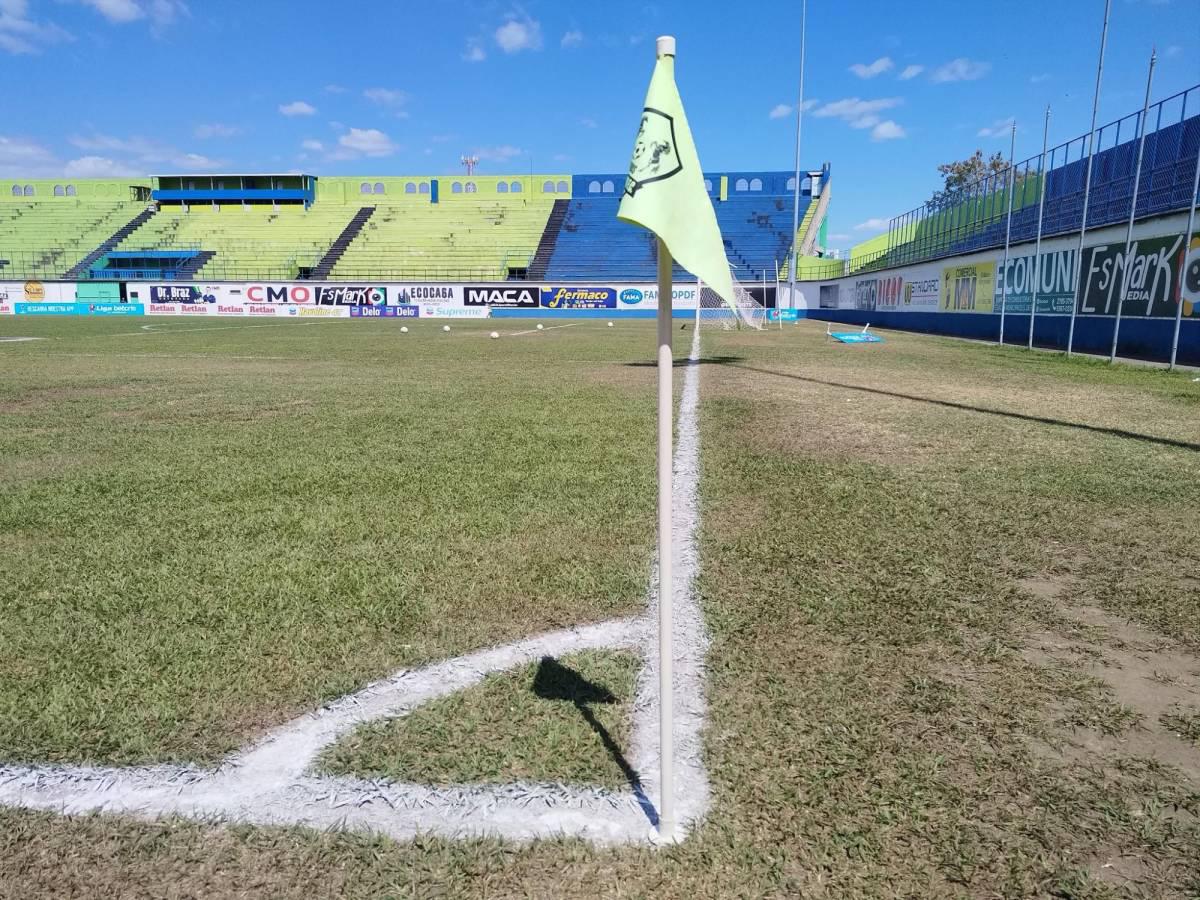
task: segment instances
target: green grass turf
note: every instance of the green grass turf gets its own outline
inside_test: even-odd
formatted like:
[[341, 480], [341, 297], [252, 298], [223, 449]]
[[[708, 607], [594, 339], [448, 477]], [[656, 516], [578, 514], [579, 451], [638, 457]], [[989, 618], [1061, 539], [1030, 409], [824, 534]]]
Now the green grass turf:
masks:
[[480, 685], [427, 704], [402, 718], [364, 726], [324, 753], [319, 767], [333, 774], [365, 775], [426, 784], [526, 782], [599, 785], [614, 788], [628, 788], [628, 760], [632, 702], [640, 659], [629, 652], [587, 651], [489, 676]]
[[[1200, 654], [1200, 604], [1196, 601], [1200, 522], [1200, 389], [1189, 376], [897, 333], [875, 348], [830, 345], [818, 324], [757, 335], [714, 333], [706, 338], [702, 388], [702, 604], [711, 630], [706, 753], [714, 805], [691, 839], [679, 847], [598, 849], [567, 841], [514, 846], [499, 842], [393, 841], [279, 829], [217, 828], [195, 823], [145, 823], [0, 810], [0, 894], [33, 898], [84, 896], [352, 896], [961, 897], [1186, 898], [1200, 894], [1200, 783], [1145, 753], [1136, 738], [1156, 723], [1109, 686], [1124, 677], [1118, 668], [1097, 676], [1087, 662], [1121, 649], [1111, 630], [1087, 625], [1092, 609], [1154, 629], [1176, 655]], [[368, 351], [315, 328], [268, 339], [249, 331], [224, 345], [224, 353], [294, 353], [312, 364]], [[560, 381], [593, 369], [608, 391], [592, 411], [648, 388], [643, 369], [610, 370], [601, 360], [618, 358], [603, 332], [582, 341]], [[21, 357], [0, 357], [33, 390], [79, 370], [48, 359], [26, 377], [41, 353], [22, 346]], [[93, 395], [55, 435], [67, 447], [87, 440], [95, 408], [109, 399]], [[42, 678], [69, 698], [85, 678], [6, 651], [0, 665], [54, 669]], [[1191, 731], [1194, 701], [1166, 715], [1178, 753]], [[536, 366], [536, 345], [498, 346], [523, 371]], [[35, 703], [17, 704], [4, 738], [42, 716]], [[496, 638], [512, 633], [511, 610], [486, 610]], [[173, 352], [194, 353], [215, 334], [176, 339]], [[43, 628], [33, 599], [23, 593], [18, 610]], [[504, 367], [479, 363], [480, 376], [513, 377]], [[504, 472], [492, 466], [480, 484], [504, 483]], [[118, 387], [145, 368], [110, 374]], [[338, 417], [338, 406], [317, 401], [321, 416]], [[1043, 650], [1055, 641], [1075, 648], [1071, 654]], [[228, 714], [229, 689], [212, 702]], [[233, 363], [209, 368], [225, 379]], [[93, 337], [80, 348], [111, 348]]]
[[394, 670], [543, 630], [628, 613], [642, 605], [653, 542], [654, 414], [651, 371], [624, 365], [652, 355], [651, 329], [596, 324], [491, 342], [486, 335], [496, 323], [456, 324], [447, 336], [435, 323], [418, 323], [403, 337], [394, 322], [326, 322], [254, 328], [228, 320], [155, 325], [171, 333], [144, 334], [137, 323], [4, 318], [0, 330], [49, 340], [0, 346], [0, 748], [5, 759], [126, 763], [168, 760], [211, 762], [266, 728]]

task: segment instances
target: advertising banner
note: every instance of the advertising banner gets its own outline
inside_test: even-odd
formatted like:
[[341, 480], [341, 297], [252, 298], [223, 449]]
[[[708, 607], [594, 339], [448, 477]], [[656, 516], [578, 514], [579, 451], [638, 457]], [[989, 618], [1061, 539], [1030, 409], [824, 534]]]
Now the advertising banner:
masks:
[[876, 307], [878, 288], [878, 279], [871, 279], [855, 280], [855, 309], [860, 310], [873, 311]]
[[878, 283], [876, 303], [876, 309], [894, 311], [900, 308], [903, 295], [904, 281], [902, 275], [892, 275], [879, 278]]
[[150, 303], [216, 303], [218, 298], [215, 289], [207, 286], [203, 288], [193, 285], [159, 285], [150, 287]]
[[799, 311], [796, 309], [778, 309], [772, 308], [767, 310], [767, 317], [769, 322], [794, 322], [799, 321]]
[[1178, 235], [1134, 240], [1126, 257], [1124, 242], [1095, 245], [1084, 249], [1082, 269], [1082, 288], [1079, 292], [1079, 315], [1115, 316], [1120, 300], [1123, 280], [1127, 280], [1121, 315], [1135, 317], [1174, 317], [1176, 312], [1176, 286], [1186, 252], [1184, 235]]
[[307, 284], [265, 283], [253, 283], [245, 285], [226, 285], [226, 298], [232, 300], [244, 300], [258, 304], [268, 304], [273, 303], [301, 305], [314, 303], [314, 286]]
[[380, 286], [326, 285], [318, 285], [315, 289], [315, 303], [320, 306], [383, 306], [387, 304], [387, 288]]
[[900, 310], [905, 311], [934, 311], [938, 309], [941, 291], [941, 282], [940, 273], [934, 268], [909, 270], [904, 278]]
[[541, 290], [541, 307], [551, 309], [615, 309], [617, 305], [617, 291], [610, 287], [553, 287]]
[[144, 315], [145, 309], [141, 304], [113, 302], [91, 302], [20, 302], [13, 304], [13, 312], [18, 315], [134, 316]]
[[461, 289], [458, 285], [436, 284], [395, 285], [392, 290], [395, 303], [413, 305], [432, 303], [451, 305], [457, 305], [461, 303]]
[[1066, 249], [1041, 253], [1039, 263], [1036, 267], [1033, 254], [1010, 258], [1005, 268], [1002, 256], [997, 262], [1002, 271], [997, 279], [993, 309], [999, 311], [1003, 300], [1005, 312], [1028, 314], [1031, 308], [1036, 274], [1037, 284], [1037, 314], [1070, 313], [1074, 295], [1074, 277], [1075, 249]]
[[988, 261], [944, 268], [942, 280], [942, 311], [992, 313], [993, 309], [995, 274], [995, 262]]
[[490, 307], [535, 308], [539, 306], [539, 288], [535, 285], [514, 286], [504, 285], [475, 285], [463, 287], [463, 303], [469, 307]]
[[217, 315], [216, 308], [217, 304], [200, 303], [196, 304], [174, 303], [151, 303], [144, 308], [147, 315], [203, 316], [209, 315], [211, 309], [212, 315]]
[[363, 317], [372, 318], [417, 318], [420, 314], [420, 307], [415, 305], [402, 305], [398, 306], [350, 306], [350, 317], [355, 318]]
[[467, 307], [438, 304], [419, 304], [419, 318], [488, 318], [490, 314], [490, 308], [486, 306], [478, 307]]
[[[612, 286], [617, 296], [617, 309], [648, 309], [657, 308], [658, 300], [657, 284], [635, 284], [619, 283]], [[672, 306], [676, 309], [694, 309], [697, 304], [697, 288], [695, 284], [672, 285]]]

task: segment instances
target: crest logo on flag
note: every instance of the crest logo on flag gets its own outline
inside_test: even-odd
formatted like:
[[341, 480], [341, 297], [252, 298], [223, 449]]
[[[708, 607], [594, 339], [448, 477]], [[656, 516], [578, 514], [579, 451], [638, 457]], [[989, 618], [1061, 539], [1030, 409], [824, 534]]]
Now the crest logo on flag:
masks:
[[645, 107], [636, 140], [624, 192], [632, 197], [636, 191], [647, 184], [665, 180], [679, 173], [683, 168], [678, 155], [673, 116], [649, 107]]

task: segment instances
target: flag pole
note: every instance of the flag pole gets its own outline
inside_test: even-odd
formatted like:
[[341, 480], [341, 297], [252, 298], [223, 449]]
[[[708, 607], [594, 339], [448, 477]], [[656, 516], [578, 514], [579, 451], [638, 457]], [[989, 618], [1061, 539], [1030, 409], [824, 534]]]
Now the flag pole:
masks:
[[789, 306], [795, 309], [796, 271], [799, 254], [799, 202], [801, 187], [801, 155], [802, 119], [804, 100], [804, 78], [806, 43], [806, 22], [807, 0], [801, 1], [800, 52], [800, 68], [796, 118], [795, 159], [792, 237], [788, 271], [789, 277]]
[[1014, 204], [1014, 198], [1016, 181], [1014, 168], [1016, 123], [1014, 118], [1011, 127], [1010, 150], [1008, 178], [1008, 198], [1005, 234], [1004, 254], [1002, 268], [1002, 292], [999, 331], [999, 345], [1004, 346], [1009, 258], [1012, 219]]
[[1176, 295], [1177, 307], [1175, 318], [1169, 366], [1169, 370], [1174, 370], [1176, 365], [1184, 298], [1183, 291], [1186, 275], [1185, 266], [1192, 239], [1197, 201], [1197, 195], [1200, 190], [1200, 149], [1198, 149], [1194, 178], [1189, 203], [1189, 210], [1187, 226], [1184, 242], [1184, 257], [1180, 266], [1178, 290]]
[[[1128, 290], [1132, 271], [1132, 235], [1134, 226], [1147, 128], [1147, 119], [1154, 72], [1157, 57], [1156, 49], [1152, 48], [1147, 77], [1144, 106], [1140, 119], [1140, 135], [1125, 242], [1122, 279], [1113, 331], [1109, 362], [1115, 363], [1117, 353], [1124, 298]], [[1151, 314], [1152, 299], [1148, 299], [1147, 304], [1146, 317]]]
[[1039, 179], [1040, 183], [1037, 231], [1034, 253], [1033, 289], [1031, 299], [1031, 304], [1028, 339], [1028, 349], [1033, 349], [1036, 308], [1041, 275], [1040, 264], [1042, 233], [1043, 225], [1046, 179], [1045, 159], [1048, 139], [1048, 129], [1051, 111], [1050, 106], [1046, 106], [1042, 151], [1039, 160]]
[[[673, 616], [672, 541], [672, 477], [673, 399], [672, 302], [672, 258], [664, 241], [658, 237], [658, 310], [657, 333], [658, 403], [658, 465], [659, 655], [660, 753], [660, 773], [659, 836], [670, 841], [674, 834], [673, 746], [672, 631]], [[659, 47], [661, 53], [663, 41], [660, 37]]]
[[1087, 223], [1093, 165], [1096, 124], [1104, 62], [1105, 48], [1111, 8], [1111, 0], [1106, 0], [1105, 5], [1096, 78], [1088, 143], [1088, 151], [1083, 194], [1081, 220], [1074, 270], [1072, 305], [1068, 329], [1067, 356], [1072, 356], [1074, 335], [1078, 306], [1082, 303], [1085, 292], [1082, 283], [1082, 260]]
[[[658, 411], [658, 467], [659, 655], [660, 795], [658, 833], [661, 839], [672, 840], [675, 834], [673, 755], [673, 666], [672, 643], [673, 621], [672, 473], [673, 417], [672, 274], [672, 255], [660, 236], [657, 241], [658, 314], [657, 325]], [[673, 36], [659, 36], [656, 42], [656, 57], [675, 56], [676, 42]]]

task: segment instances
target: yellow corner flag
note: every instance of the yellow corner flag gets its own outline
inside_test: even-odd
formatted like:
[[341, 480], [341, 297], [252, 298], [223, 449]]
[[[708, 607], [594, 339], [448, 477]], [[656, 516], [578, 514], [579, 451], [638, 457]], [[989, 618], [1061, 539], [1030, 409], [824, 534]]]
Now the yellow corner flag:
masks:
[[703, 174], [674, 78], [674, 54], [658, 55], [648, 91], [617, 217], [622, 220], [649, 229], [665, 243], [673, 258], [733, 307], [735, 302], [731, 273], [713, 207], [704, 186]]

